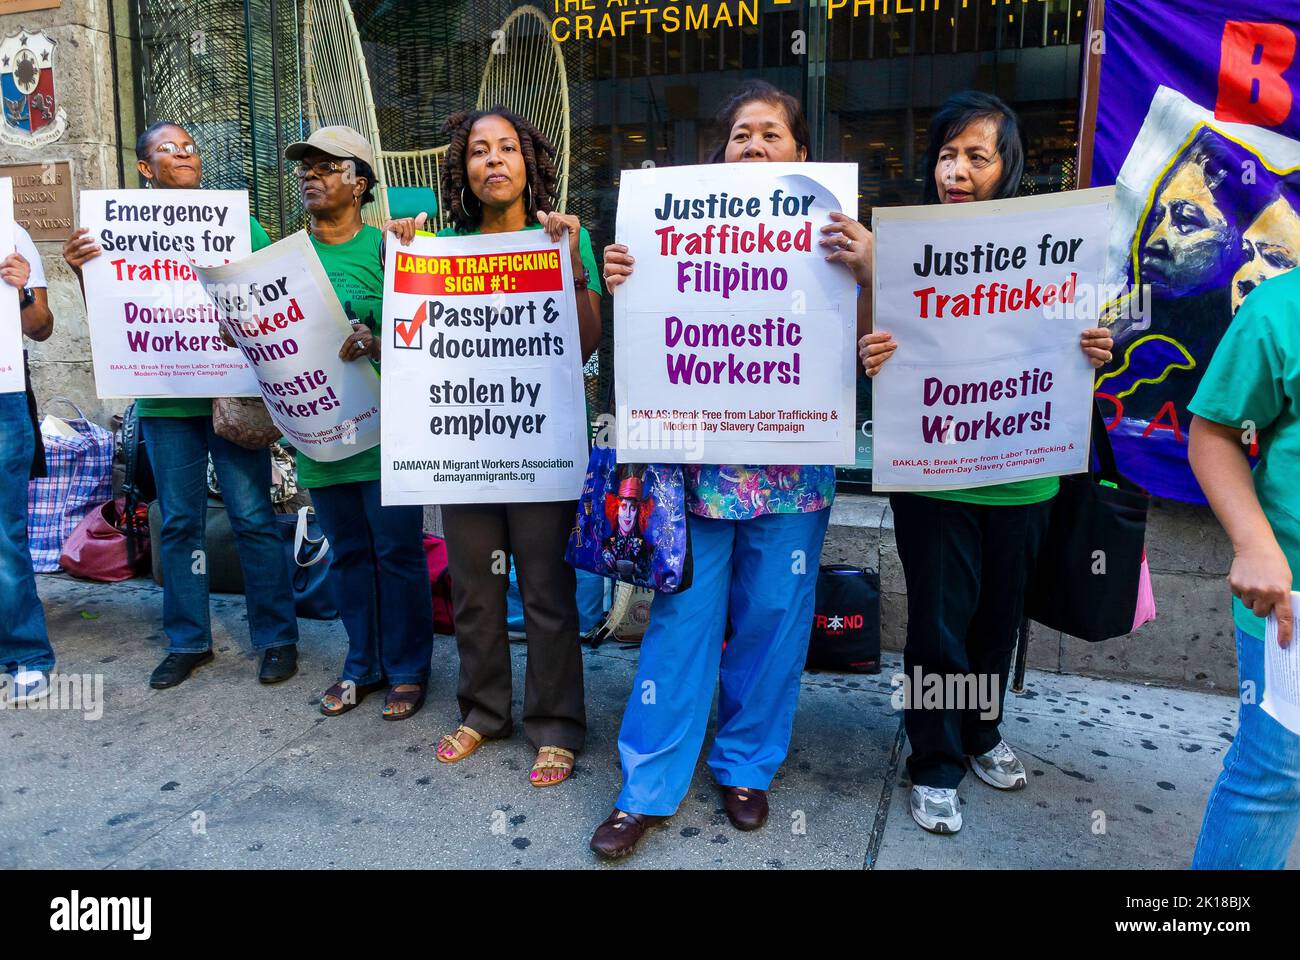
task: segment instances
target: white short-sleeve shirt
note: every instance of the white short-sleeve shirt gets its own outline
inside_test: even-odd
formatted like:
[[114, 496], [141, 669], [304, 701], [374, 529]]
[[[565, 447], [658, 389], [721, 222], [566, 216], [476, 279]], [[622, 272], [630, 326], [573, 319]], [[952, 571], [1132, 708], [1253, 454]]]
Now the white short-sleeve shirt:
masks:
[[27, 286], [31, 288], [47, 288], [47, 283], [40, 254], [29, 234], [20, 224], [14, 223], [14, 239], [16, 252], [22, 255], [30, 264], [30, 276]]

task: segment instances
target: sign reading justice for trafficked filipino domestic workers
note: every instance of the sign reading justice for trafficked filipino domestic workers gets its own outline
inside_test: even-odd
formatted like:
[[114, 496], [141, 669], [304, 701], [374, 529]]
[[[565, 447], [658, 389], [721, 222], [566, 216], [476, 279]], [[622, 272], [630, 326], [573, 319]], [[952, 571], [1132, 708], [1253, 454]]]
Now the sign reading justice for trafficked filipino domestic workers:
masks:
[[296, 449], [319, 462], [335, 462], [366, 450], [379, 443], [379, 376], [369, 359], [346, 361], [339, 357], [340, 347], [353, 329], [306, 232], [300, 231], [243, 259], [220, 267], [196, 268], [196, 273], [220, 320], [254, 371], [259, 392], [275, 424]]
[[874, 330], [891, 332], [899, 347], [873, 380], [873, 489], [887, 491], [958, 489], [1081, 472], [1088, 468], [1093, 373], [1080, 348], [1080, 332], [1095, 325], [1104, 293], [1103, 283], [1113, 187], [1017, 199], [875, 210]]
[[820, 231], [835, 211], [857, 218], [857, 165], [758, 162], [622, 171], [615, 234], [634, 259], [633, 274], [614, 291], [618, 461], [627, 462], [794, 464], [852, 464], [855, 457], [854, 401], [857, 286], [848, 268], [825, 260]]
[[197, 282], [192, 264], [211, 267], [249, 256], [251, 246], [247, 191], [222, 190], [83, 190], [80, 195], [80, 221], [103, 251], [82, 267], [98, 397], [175, 397], [254, 396], [259, 394], [255, 377], [238, 350], [228, 348], [222, 340], [213, 305]]
[[551, 242], [538, 230], [459, 237], [418, 236], [408, 247], [390, 239], [387, 250], [384, 332], [382, 497], [385, 504], [470, 503], [572, 500], [580, 494], [587, 463], [587, 420], [571, 261], [566, 240]]

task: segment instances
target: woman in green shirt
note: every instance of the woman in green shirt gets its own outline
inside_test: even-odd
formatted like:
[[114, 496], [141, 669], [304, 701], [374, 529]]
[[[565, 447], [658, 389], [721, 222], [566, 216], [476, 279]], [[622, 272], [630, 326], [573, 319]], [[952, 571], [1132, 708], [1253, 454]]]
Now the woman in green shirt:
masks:
[[[135, 401], [154, 477], [162, 519], [160, 556], [163, 574], [163, 622], [169, 653], [151, 675], [150, 685], [158, 690], [182, 683], [194, 668], [213, 659], [207, 569], [194, 561], [205, 552], [208, 455], [212, 457], [238, 550], [245, 586], [249, 629], [254, 649], [264, 651], [259, 678], [264, 684], [284, 681], [296, 673], [298, 632], [292, 590], [270, 498], [272, 474], [269, 450], [248, 450], [215, 434], [210, 398], [150, 398]], [[195, 189], [201, 186], [202, 160], [194, 140], [182, 126], [166, 121], [153, 124], [139, 135], [136, 145], [139, 174], [155, 189]], [[80, 279], [82, 265], [102, 253], [95, 237], [81, 227], [65, 242], [63, 257]], [[249, 219], [253, 251], [270, 244], [268, 234], [255, 219]]]
[[[448, 547], [460, 665], [458, 696], [463, 725], [439, 741], [436, 757], [446, 764], [467, 758], [485, 740], [511, 736], [511, 665], [506, 616], [507, 571], [491, 561], [494, 556], [512, 556], [517, 566], [528, 641], [523, 716], [524, 735], [538, 754], [529, 776], [533, 787], [555, 786], [567, 778], [584, 743], [586, 726], [575, 573], [563, 558], [576, 501], [443, 505], [442, 514]], [[599, 282], [590, 239], [576, 217], [552, 210], [557, 188], [554, 148], [532, 124], [499, 106], [489, 111], [455, 114], [445, 125], [452, 138], [443, 170], [442, 194], [455, 226], [439, 236], [539, 229], [554, 241], [566, 233], [577, 291], [577, 317], [583, 358], [594, 352], [600, 339]], [[396, 222], [391, 227], [405, 243], [424, 217]]]
[[[332, 545], [330, 576], [350, 646], [340, 679], [321, 696], [320, 711], [334, 717], [352, 709], [370, 692], [389, 685], [382, 716], [386, 720], [403, 720], [415, 714], [424, 703], [431, 660], [434, 628], [427, 563], [423, 547], [423, 509], [418, 506], [382, 506], [379, 445], [342, 460], [321, 463], [299, 450], [297, 458], [299, 483], [309, 489], [322, 529]], [[362, 222], [361, 208], [372, 200], [376, 180], [372, 147], [359, 132], [345, 126], [328, 126], [285, 148], [285, 158], [294, 162], [312, 245], [353, 327], [338, 351], [344, 361], [378, 363], [384, 286], [383, 232]]]
[[[956, 789], [968, 765], [987, 785], [1007, 791], [1026, 786], [1025, 769], [1001, 736], [999, 726], [1006, 683], [1023, 612], [1024, 590], [1043, 538], [1059, 479], [1050, 477], [964, 490], [890, 495], [896, 539], [907, 585], [908, 623], [903, 665], [907, 677], [991, 676], [996, 683], [997, 709], [991, 717], [980, 706], [904, 709], [904, 723], [911, 746], [908, 768], [912, 784], [911, 815], [922, 828], [937, 833], [953, 833], [961, 828], [962, 817]], [[1024, 164], [1018, 117], [1002, 100], [984, 93], [969, 91], [954, 96], [937, 110], [930, 127], [926, 166], [932, 173], [925, 187], [925, 203], [954, 203], [1010, 198], [1017, 194]], [[858, 346], [867, 375], [874, 376], [899, 346], [887, 331], [864, 335]], [[1081, 349], [1094, 368], [1110, 360], [1113, 342], [1107, 331], [1094, 327], [1081, 332]]]

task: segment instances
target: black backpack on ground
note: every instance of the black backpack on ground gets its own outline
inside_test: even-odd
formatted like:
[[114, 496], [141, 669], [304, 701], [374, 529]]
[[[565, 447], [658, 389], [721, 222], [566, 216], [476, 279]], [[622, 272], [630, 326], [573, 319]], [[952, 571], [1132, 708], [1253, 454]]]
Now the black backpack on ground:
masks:
[[844, 672], [876, 674], [880, 672], [880, 583], [877, 571], [841, 564], [821, 565], [817, 580], [815, 609], [806, 667]]

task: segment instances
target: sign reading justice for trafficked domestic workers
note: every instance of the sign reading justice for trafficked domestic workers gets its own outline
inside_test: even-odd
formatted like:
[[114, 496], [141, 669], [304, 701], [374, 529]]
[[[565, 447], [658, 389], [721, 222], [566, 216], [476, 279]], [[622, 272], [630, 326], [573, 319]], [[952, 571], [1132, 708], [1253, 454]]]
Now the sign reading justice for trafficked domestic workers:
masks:
[[873, 489], [887, 491], [960, 489], [1079, 472], [1088, 469], [1093, 373], [1080, 348], [1080, 332], [1095, 325], [1104, 293], [1103, 280], [1113, 187], [1017, 199], [875, 210], [874, 330], [892, 333], [899, 347], [873, 380]]
[[566, 240], [551, 243], [539, 230], [460, 237], [418, 236], [408, 247], [391, 240], [387, 246], [384, 329], [382, 498], [385, 504], [472, 503], [570, 500], [580, 495], [587, 462], [587, 422], [571, 261]]
[[[17, 392], [25, 389], [21, 320], [18, 290], [0, 281], [0, 393]], [[12, 182], [10, 178], [0, 178], [0, 261], [15, 251], [12, 193]]]
[[216, 266], [249, 256], [251, 246], [247, 191], [222, 190], [83, 190], [80, 195], [80, 221], [103, 251], [82, 267], [98, 397], [231, 397], [259, 395], [256, 379], [238, 350], [227, 347], [221, 337], [214, 306], [197, 282], [193, 265]]
[[845, 265], [826, 262], [820, 231], [835, 211], [857, 216], [857, 165], [759, 162], [622, 171], [615, 234], [634, 259], [633, 273], [614, 293], [618, 461], [627, 462], [794, 464], [852, 464], [855, 458], [856, 283]]
[[379, 442], [379, 377], [369, 359], [344, 361], [338, 351], [353, 329], [306, 232], [300, 231], [244, 259], [221, 267], [197, 268], [197, 277], [216, 308], [216, 313], [253, 370], [259, 391], [275, 424], [297, 449], [316, 461], [333, 462], [367, 450]]

